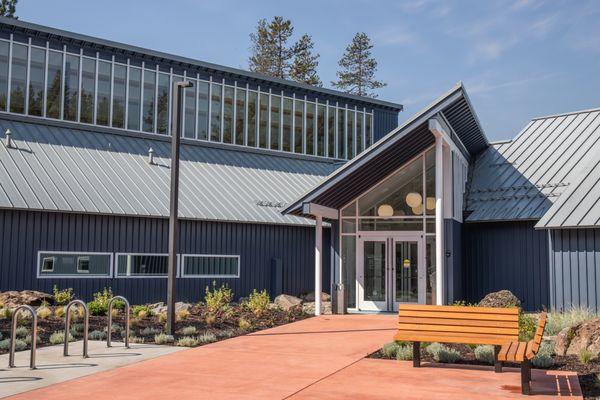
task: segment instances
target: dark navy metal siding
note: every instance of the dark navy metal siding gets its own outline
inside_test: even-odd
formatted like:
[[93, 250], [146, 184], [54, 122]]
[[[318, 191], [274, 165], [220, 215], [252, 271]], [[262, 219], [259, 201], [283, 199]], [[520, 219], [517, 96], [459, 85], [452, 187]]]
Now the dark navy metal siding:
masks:
[[[166, 297], [166, 278], [101, 278], [37, 279], [37, 250], [58, 251], [168, 253], [168, 219], [6, 210], [0, 210], [0, 291], [33, 289], [51, 292], [54, 284], [61, 288], [72, 287], [79, 298], [90, 300], [93, 293], [105, 287], [112, 287], [114, 293], [124, 295], [133, 303], [164, 301]], [[180, 241], [180, 253], [221, 254], [240, 255], [240, 278], [215, 279], [187, 278], [178, 278], [178, 301], [199, 301], [203, 295], [205, 287], [215, 280], [219, 286], [222, 281], [232, 288], [236, 298], [247, 295], [255, 288], [270, 291], [273, 259], [280, 259], [283, 270], [283, 292], [295, 295], [314, 290], [314, 228], [310, 227], [260, 224], [248, 224], [185, 220], [181, 222]], [[324, 233], [323, 270], [323, 289], [329, 291], [330, 234], [327, 228]]]
[[393, 111], [375, 108], [373, 111], [374, 127], [373, 125], [374, 135], [374, 141], [377, 141], [394, 129], [398, 127], [398, 120], [399, 115], [397, 111]]
[[470, 302], [478, 302], [488, 293], [504, 289], [512, 291], [522, 302], [524, 309], [528, 311], [539, 310], [549, 305], [549, 260], [547, 231], [534, 230], [535, 221], [514, 221], [512, 222], [477, 223], [468, 223], [463, 225], [464, 271], [464, 291], [466, 300]]
[[550, 303], [553, 309], [564, 310], [573, 306], [589, 308], [597, 312], [600, 311], [600, 229], [558, 229], [550, 231], [550, 245], [551, 249], [550, 258]]
[[444, 233], [445, 251], [445, 277], [445, 298], [446, 304], [451, 304], [458, 300], [464, 299], [463, 278], [463, 253], [462, 224], [454, 219], [445, 219], [445, 229]]

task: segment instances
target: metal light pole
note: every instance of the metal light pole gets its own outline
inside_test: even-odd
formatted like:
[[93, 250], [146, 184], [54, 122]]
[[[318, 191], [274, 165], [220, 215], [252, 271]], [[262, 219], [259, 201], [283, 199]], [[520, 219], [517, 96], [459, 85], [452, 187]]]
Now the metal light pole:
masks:
[[175, 313], [176, 291], [177, 262], [178, 240], [178, 201], [179, 179], [179, 160], [180, 148], [179, 144], [182, 131], [183, 99], [184, 89], [192, 86], [192, 82], [187, 81], [173, 83], [173, 92], [174, 94], [172, 112], [171, 131], [172, 150], [171, 161], [170, 214], [169, 221], [169, 253], [168, 276], [167, 301], [167, 325], [166, 330], [168, 334], [173, 335], [175, 330]]

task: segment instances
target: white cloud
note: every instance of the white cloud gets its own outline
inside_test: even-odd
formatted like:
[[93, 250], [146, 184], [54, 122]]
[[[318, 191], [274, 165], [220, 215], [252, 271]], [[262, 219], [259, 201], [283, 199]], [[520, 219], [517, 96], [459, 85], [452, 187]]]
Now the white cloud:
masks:
[[418, 42], [417, 36], [413, 33], [407, 30], [397, 26], [393, 26], [382, 30], [378, 32], [374, 35], [376, 43], [384, 45], [404, 46], [408, 45], [412, 45]]
[[493, 82], [486, 78], [474, 78], [467, 86], [468, 92], [471, 94], [485, 94], [504, 88], [521, 86], [525, 86], [532, 83], [554, 78], [558, 76], [558, 73], [549, 73], [545, 74], [538, 74], [525, 78], [499, 82]]

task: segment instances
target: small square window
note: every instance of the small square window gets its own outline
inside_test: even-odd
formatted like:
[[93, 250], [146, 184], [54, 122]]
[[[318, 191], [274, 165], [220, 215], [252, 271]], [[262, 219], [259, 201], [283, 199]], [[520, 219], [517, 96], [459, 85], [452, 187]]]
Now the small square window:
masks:
[[85, 256], [82, 256], [77, 258], [77, 272], [80, 273], [89, 273], [90, 269], [90, 263], [89, 257]]
[[54, 269], [54, 261], [55, 261], [54, 257], [46, 257], [43, 259], [42, 268], [42, 272], [52, 272]]

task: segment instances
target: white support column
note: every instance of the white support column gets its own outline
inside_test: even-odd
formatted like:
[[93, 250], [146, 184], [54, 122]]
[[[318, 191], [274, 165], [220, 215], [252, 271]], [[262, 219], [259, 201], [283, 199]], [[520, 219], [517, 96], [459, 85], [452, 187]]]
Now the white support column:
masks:
[[322, 282], [322, 242], [323, 244], [322, 235], [322, 216], [318, 215], [316, 217], [316, 225], [315, 248], [315, 316], [321, 315], [321, 304]]
[[444, 301], [443, 296], [443, 287], [444, 273], [443, 269], [444, 261], [444, 242], [443, 191], [443, 137], [441, 134], [434, 132], [435, 138], [435, 195], [436, 199], [435, 214], [436, 246], [435, 250], [436, 270], [436, 287], [435, 296], [437, 305], [443, 305]]

